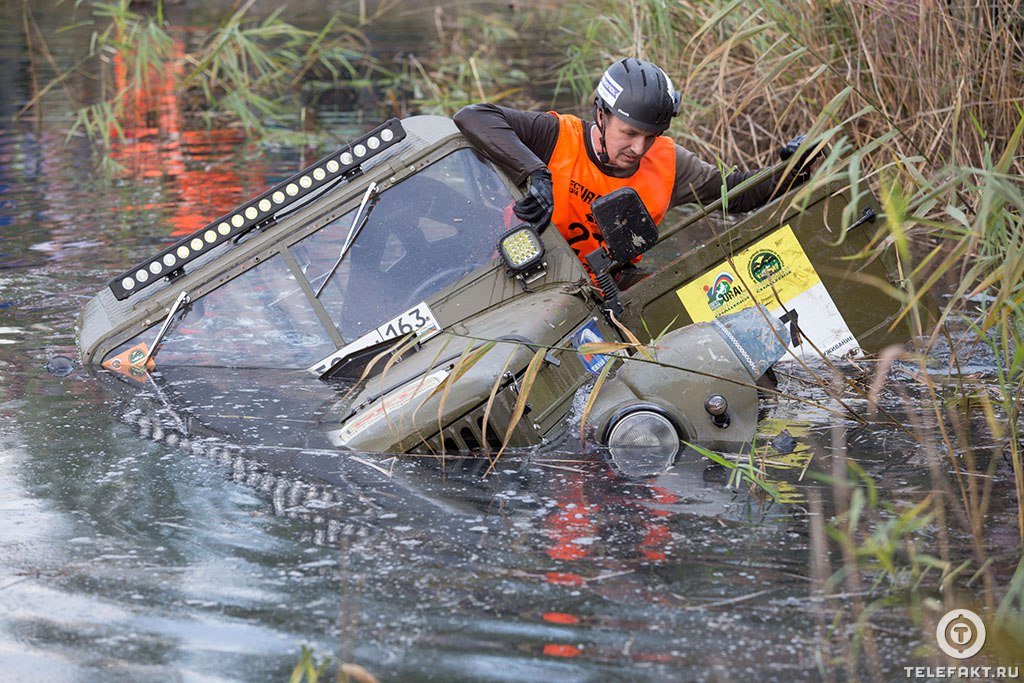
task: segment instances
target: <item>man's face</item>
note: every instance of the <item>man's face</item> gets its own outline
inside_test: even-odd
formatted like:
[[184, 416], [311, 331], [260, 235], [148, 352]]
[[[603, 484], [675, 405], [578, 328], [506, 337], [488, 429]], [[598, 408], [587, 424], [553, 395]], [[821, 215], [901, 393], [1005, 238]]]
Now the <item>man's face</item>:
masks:
[[605, 144], [610, 166], [621, 169], [627, 169], [635, 167], [650, 148], [660, 134], [647, 131], [613, 115], [605, 115], [603, 111], [598, 113], [606, 123], [605, 134]]

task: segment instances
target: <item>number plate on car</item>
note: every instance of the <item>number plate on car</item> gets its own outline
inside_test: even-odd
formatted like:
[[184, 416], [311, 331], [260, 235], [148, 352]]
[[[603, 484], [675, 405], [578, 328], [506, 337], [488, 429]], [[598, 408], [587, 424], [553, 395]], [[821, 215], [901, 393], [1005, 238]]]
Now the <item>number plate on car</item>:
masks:
[[379, 341], [396, 338], [415, 331], [418, 337], [422, 338], [439, 330], [438, 324], [425, 301], [421, 303], [377, 328], [375, 332], [380, 336]]
[[374, 330], [353, 341], [307, 369], [310, 373], [319, 377], [349, 356], [362, 350], [392, 339], [397, 339], [411, 333], [415, 333], [416, 337], [422, 341], [438, 333], [441, 328], [426, 302], [422, 302], [383, 324]]

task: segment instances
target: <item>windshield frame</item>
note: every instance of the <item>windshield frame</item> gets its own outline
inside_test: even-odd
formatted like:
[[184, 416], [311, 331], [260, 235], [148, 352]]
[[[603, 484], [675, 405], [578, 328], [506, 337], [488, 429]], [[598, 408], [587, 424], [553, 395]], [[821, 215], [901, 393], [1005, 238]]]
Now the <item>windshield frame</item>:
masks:
[[[177, 283], [173, 282], [162, 288], [162, 296], [133, 302], [135, 311], [147, 309], [155, 313], [161, 309], [159, 300], [166, 296], [173, 297], [183, 288], [187, 288], [193, 303], [235, 281], [267, 261], [283, 260], [304, 294], [305, 303], [323, 328], [325, 340], [336, 350], [358, 338], [358, 334], [344, 335], [307, 280], [293, 254], [293, 247], [334, 221], [354, 213], [369, 183], [377, 181], [381, 195], [447, 157], [466, 150], [475, 156], [480, 168], [494, 174], [495, 181], [511, 203], [522, 195], [504, 173], [476, 151], [464, 138], [453, 136], [399, 159], [390, 159], [372, 172], [350, 179], [344, 185], [344, 192], [329, 193], [301, 208], [279, 225], [271, 225], [262, 230], [253, 231], [240, 240], [222, 266], [189, 273]], [[164, 317], [148, 315], [143, 325], [123, 330], [103, 354], [106, 361], [139, 341], [150, 342], [158, 324], [151, 321]], [[501, 265], [497, 258], [482, 263], [452, 282], [443, 284], [424, 298], [431, 298], [442, 290], [459, 291]], [[276, 367], [257, 360], [250, 362], [225, 364], [233, 367]], [[207, 361], [194, 364], [214, 366], [219, 364]], [[385, 323], [390, 316], [382, 316], [378, 323]], [[180, 360], [171, 364], [182, 365]]]

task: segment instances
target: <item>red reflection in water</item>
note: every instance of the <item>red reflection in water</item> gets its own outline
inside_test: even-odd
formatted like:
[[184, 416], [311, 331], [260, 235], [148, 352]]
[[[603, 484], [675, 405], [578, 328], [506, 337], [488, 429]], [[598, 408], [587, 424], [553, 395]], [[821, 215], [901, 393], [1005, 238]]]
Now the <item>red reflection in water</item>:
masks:
[[250, 164], [241, 173], [233, 164], [237, 146], [245, 140], [244, 133], [236, 128], [185, 130], [178, 87], [183, 75], [184, 39], [175, 36], [172, 49], [172, 57], [161, 71], [153, 70], [139, 87], [129, 88], [129, 77], [123, 57], [119, 52], [114, 58], [114, 70], [118, 88], [125, 91], [124, 115], [119, 122], [125, 139], [112, 144], [110, 154], [112, 159], [122, 166], [126, 175], [135, 180], [145, 179], [162, 185], [163, 191], [154, 203], [120, 207], [121, 211], [167, 209], [171, 212], [167, 218], [173, 237], [190, 234], [218, 217], [266, 186], [267, 168], [262, 164]]
[[556, 503], [558, 510], [545, 520], [545, 525], [549, 528], [548, 535], [555, 542], [547, 549], [547, 553], [553, 560], [570, 561], [582, 559], [590, 553], [586, 543], [581, 542], [595, 537], [597, 530], [590, 515], [599, 511], [599, 505], [588, 505], [584, 496], [582, 480], [576, 476], [571, 486], [564, 497]]
[[547, 572], [545, 576], [548, 583], [559, 585], [567, 585], [576, 586], [583, 585], [584, 580], [579, 574], [568, 572]]
[[574, 615], [561, 612], [547, 612], [542, 615], [543, 620], [550, 623], [565, 624], [577, 624], [580, 622], [580, 618]]
[[582, 653], [581, 649], [575, 646], [566, 644], [554, 644], [550, 643], [543, 646], [543, 653], [546, 655], [567, 658], [577, 657]]
[[645, 536], [640, 545], [643, 554], [648, 559], [657, 561], [666, 559], [666, 554], [657, 548], [665, 546], [671, 539], [671, 535], [667, 526], [661, 525], [650, 525]]

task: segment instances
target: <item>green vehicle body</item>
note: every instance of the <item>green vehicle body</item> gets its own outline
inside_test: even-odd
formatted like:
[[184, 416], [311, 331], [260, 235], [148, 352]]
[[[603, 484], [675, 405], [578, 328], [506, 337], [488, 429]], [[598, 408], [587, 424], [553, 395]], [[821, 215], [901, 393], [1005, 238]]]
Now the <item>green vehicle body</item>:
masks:
[[[715, 448], [741, 448], [752, 441], [758, 420], [758, 383], [796, 329], [757, 306], [733, 316], [695, 321], [694, 305], [684, 305], [680, 289], [722, 269], [746, 249], [786, 228], [792, 232], [855, 340], [853, 352], [874, 352], [906, 335], [887, 333], [899, 307], [880, 296], [872, 282], [893, 281], [883, 259], [849, 260], [867, 246], [870, 235], [862, 226], [853, 228], [840, 240], [840, 227], [866, 210], [879, 211], [869, 195], [851, 211], [849, 193], [821, 187], [798, 209], [784, 197], [734, 223], [699, 212], [661, 226], [661, 240], [643, 257], [650, 274], [620, 294], [622, 310], [615, 325], [605, 313], [603, 299], [565, 239], [553, 228], [542, 233], [544, 274], [527, 284], [512, 275], [494, 249], [472, 262], [420, 273], [391, 292], [386, 281], [360, 290], [370, 312], [375, 293], [392, 298], [379, 320], [364, 310], [358, 324], [343, 322], [346, 303], [319, 296], [309, 259], [324, 261], [324, 250], [310, 242], [331, 229], [344, 235], [376, 182], [382, 200], [372, 215], [380, 222], [387, 192], [422, 174], [444, 179], [459, 192], [472, 183], [466, 178], [499, 177], [511, 202], [523, 192], [475, 153], [449, 119], [424, 115], [401, 122], [408, 136], [340, 184], [183, 267], [183, 271], [119, 300], [107, 287], [83, 309], [77, 329], [82, 362], [112, 366], [129, 379], [171, 365], [223, 365], [284, 367], [319, 375], [352, 362], [347, 374], [359, 383], [339, 386], [339, 399], [324, 427], [338, 449], [369, 452], [447, 452], [533, 446], [579, 435], [577, 418], [602, 365], [612, 358], [578, 349], [585, 342], [631, 342], [627, 329], [650, 348], [622, 350], [590, 405], [584, 432], [589, 441], [604, 443], [613, 423], [635, 410], [656, 412], [670, 419], [680, 439]], [[253, 308], [271, 309], [280, 303], [268, 296], [277, 287], [292, 303], [294, 329], [271, 330], [273, 319], [250, 338], [237, 332], [247, 290], [264, 299]], [[418, 224], [455, 223], [439, 227], [436, 253], [449, 260], [473, 218], [459, 216], [461, 201], [437, 200], [445, 219], [421, 219]], [[395, 312], [422, 304], [436, 320], [436, 330], [413, 339]], [[765, 282], [783, 266], [779, 254], [766, 250], [753, 256], [750, 283]], [[730, 338], [728, 319], [741, 319], [762, 353], [752, 361]], [[426, 242], [421, 255], [406, 249], [395, 261], [411, 272], [434, 248]], [[712, 395], [726, 398], [728, 419], [715, 419], [704, 406]], [[374, 327], [390, 320], [396, 329], [387, 340], [367, 341]], [[174, 316], [168, 335], [155, 349], [150, 347], [164, 321]], [[728, 295], [723, 285], [707, 289], [709, 306]], [[151, 352], [155, 368], [138, 362], [140, 349]], [[348, 287], [356, 287], [355, 264], [346, 264]], [[252, 274], [262, 265], [278, 275], [261, 280]], [[375, 239], [370, 222], [354, 244]], [[188, 303], [169, 316], [184, 291]], [[396, 215], [417, 209], [394, 204]], [[488, 216], [497, 216], [501, 207], [487, 207]], [[450, 170], [468, 167], [466, 177]], [[334, 261], [337, 241], [327, 250]], [[495, 245], [500, 234], [485, 236]]]

